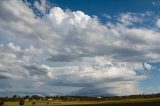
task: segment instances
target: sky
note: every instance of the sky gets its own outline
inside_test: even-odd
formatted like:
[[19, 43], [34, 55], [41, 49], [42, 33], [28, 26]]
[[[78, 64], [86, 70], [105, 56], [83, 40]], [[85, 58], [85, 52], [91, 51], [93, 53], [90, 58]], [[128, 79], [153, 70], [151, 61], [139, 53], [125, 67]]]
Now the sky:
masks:
[[69, 95], [92, 96], [107, 96], [141, 94], [156, 93], [160, 93], [160, 83], [159, 85], [160, 76], [160, 15], [159, 11], [160, 7], [160, 1], [156, 0], [78, 0], [0, 0], [0, 96], [25, 95], [31, 95], [35, 94], [40, 95]]

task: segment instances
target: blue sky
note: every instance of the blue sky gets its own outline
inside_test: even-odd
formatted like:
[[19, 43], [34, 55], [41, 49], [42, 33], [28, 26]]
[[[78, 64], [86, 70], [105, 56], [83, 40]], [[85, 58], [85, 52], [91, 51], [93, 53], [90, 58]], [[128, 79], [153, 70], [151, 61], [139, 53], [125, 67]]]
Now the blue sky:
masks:
[[126, 12], [135, 13], [143, 13], [147, 11], [150, 11], [156, 13], [154, 14], [159, 14], [159, 6], [160, 4], [154, 0], [122, 0], [116, 1], [118, 0], [104, 0], [98, 1], [100, 0], [95, 0], [94, 2], [91, 0], [76, 0], [72, 1], [68, 0], [52, 0], [50, 1], [54, 3], [58, 6], [59, 6], [64, 9], [70, 9], [74, 11], [80, 10], [91, 16], [94, 15], [98, 16], [101, 19], [99, 20], [104, 20], [101, 22], [105, 22], [106, 21], [104, 15], [105, 14], [107, 14], [113, 16], [117, 15], [121, 13], [128, 13]]
[[147, 93], [156, 93], [160, 92], [160, 86], [158, 82], [160, 79], [160, 54], [160, 16], [159, 12], [160, 4], [159, 0], [87, 0], [21, 0], [7, 0], [9, 1], [2, 0], [0, 3], [0, 81], [0, 96], [10, 96], [15, 94], [22, 95], [30, 94], [51, 95], [85, 95], [89, 96], [112, 95], [125, 95]]
[[148, 11], [153, 11], [157, 13], [158, 13], [158, 5], [160, 4], [156, 3], [154, 6], [153, 3], [157, 1], [151, 0], [133, 0], [118, 0], [120, 1], [114, 0], [104, 0], [98, 1], [100, 0], [95, 0], [94, 2], [91, 0], [87, 0], [83, 1], [77, 0], [72, 1], [68, 0], [50, 0], [54, 3], [63, 8], [66, 9], [68, 8], [75, 11], [76, 10], [81, 10], [90, 15], [96, 15], [101, 16], [99, 15], [106, 13], [104, 14], [116, 15], [120, 13], [130, 12], [135, 13], [142, 13]]

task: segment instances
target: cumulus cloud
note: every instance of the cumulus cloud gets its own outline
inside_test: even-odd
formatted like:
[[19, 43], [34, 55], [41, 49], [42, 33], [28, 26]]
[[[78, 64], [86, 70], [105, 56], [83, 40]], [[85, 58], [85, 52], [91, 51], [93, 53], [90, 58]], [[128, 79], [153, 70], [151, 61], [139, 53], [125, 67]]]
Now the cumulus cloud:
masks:
[[[127, 26], [143, 20], [128, 13], [121, 15], [121, 19], [117, 23], [103, 24], [98, 21], [98, 18], [93, 17], [86, 14], [81, 11], [64, 10], [59, 7], [53, 7], [48, 14], [45, 14], [45, 6], [46, 2], [38, 3], [37, 1], [34, 5], [45, 15], [42, 17], [37, 17], [34, 11], [23, 2], [17, 0], [15, 1], [10, 0], [8, 1], [2, 0], [0, 3], [0, 59], [1, 57], [0, 66], [0, 78], [9, 82], [6, 86], [2, 81], [0, 81], [7, 89], [0, 87], [0, 92], [17, 92], [17, 87], [19, 87], [20, 92], [29, 93], [33, 93], [35, 92], [45, 94], [63, 95], [67, 94], [71, 95], [119, 95], [140, 93], [138, 85], [139, 81], [144, 80], [147, 76], [140, 71], [144, 70], [143, 63], [149, 61], [160, 60], [159, 51], [159, 46], [160, 33], [154, 30], [142, 27], [143, 28], [129, 27]], [[144, 65], [149, 68], [148, 64]], [[24, 81], [28, 83], [23, 84]]]

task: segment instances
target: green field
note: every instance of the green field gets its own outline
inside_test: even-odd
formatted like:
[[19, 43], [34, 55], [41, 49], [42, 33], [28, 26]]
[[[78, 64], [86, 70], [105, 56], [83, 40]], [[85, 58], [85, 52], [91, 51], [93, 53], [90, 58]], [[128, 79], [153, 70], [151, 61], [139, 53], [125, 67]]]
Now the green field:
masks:
[[[132, 99], [116, 100], [100, 101], [69, 101], [71, 102], [67, 101], [69, 102], [65, 101], [67, 102], [61, 101], [36, 101], [36, 104], [31, 104], [34, 102], [25, 102], [25, 105], [23, 106], [67, 106], [65, 105], [70, 106], [160, 106], [160, 98], [154, 98], [152, 99]], [[19, 102], [5, 102], [5, 105], [3, 106], [19, 106]]]

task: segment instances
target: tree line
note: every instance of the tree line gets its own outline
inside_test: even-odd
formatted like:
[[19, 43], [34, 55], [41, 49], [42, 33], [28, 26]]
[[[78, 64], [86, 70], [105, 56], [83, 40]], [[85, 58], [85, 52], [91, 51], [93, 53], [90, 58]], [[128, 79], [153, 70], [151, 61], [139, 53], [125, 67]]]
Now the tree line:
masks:
[[42, 96], [34, 95], [29, 96], [29, 95], [21, 97], [16, 95], [14, 95], [11, 97], [0, 97], [0, 104], [2, 101], [2, 105], [4, 101], [18, 101], [22, 100], [27, 101], [37, 101], [41, 100], [56, 101], [97, 101], [110, 100], [114, 100], [129, 99], [134, 99], [149, 98], [156, 98], [160, 97], [160, 93], [156, 93], [158, 94], [142, 94], [136, 95], [120, 96], [96, 96], [92, 97], [88, 96], [44, 96], [46, 97]]

